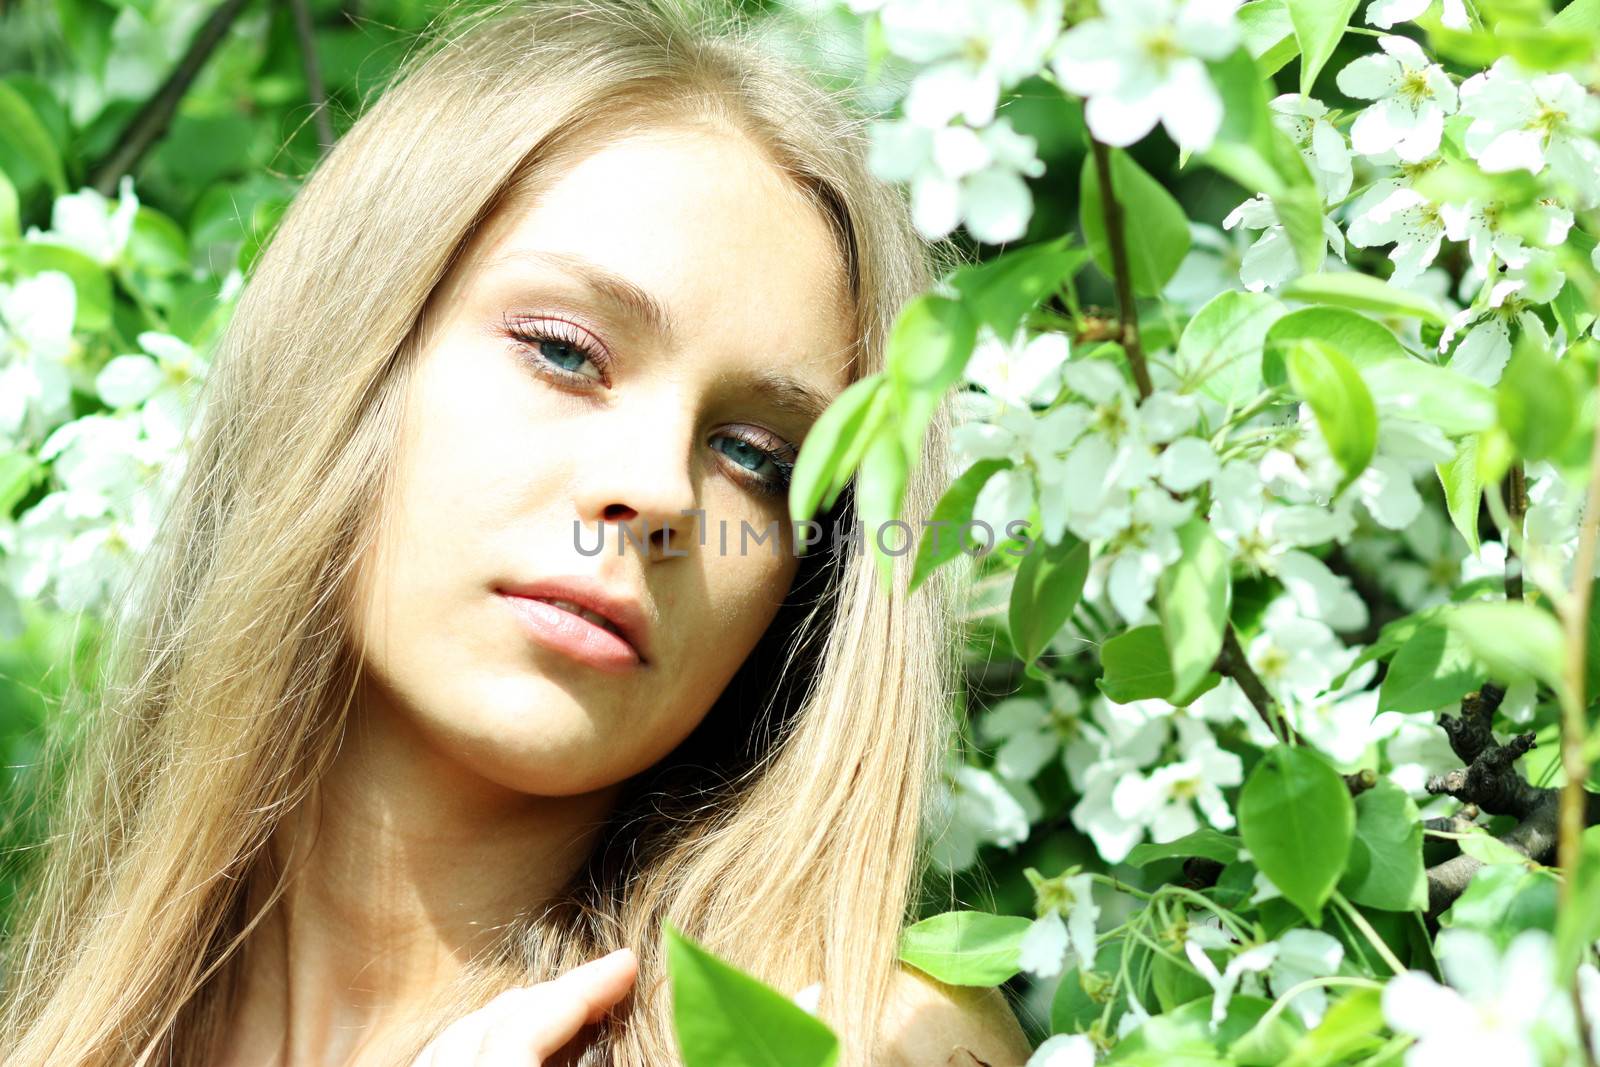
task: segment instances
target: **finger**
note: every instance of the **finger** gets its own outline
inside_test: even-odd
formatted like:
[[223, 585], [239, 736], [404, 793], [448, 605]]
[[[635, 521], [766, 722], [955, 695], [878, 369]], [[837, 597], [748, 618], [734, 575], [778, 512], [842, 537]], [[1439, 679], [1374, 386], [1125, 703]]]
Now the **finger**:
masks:
[[523, 1033], [521, 1049], [542, 1058], [551, 1056], [575, 1036], [584, 1025], [599, 1021], [610, 1007], [623, 998], [631, 987], [637, 974], [637, 958], [630, 949], [620, 949], [615, 952], [577, 967], [550, 981], [526, 988], [515, 1015], [527, 1028]]

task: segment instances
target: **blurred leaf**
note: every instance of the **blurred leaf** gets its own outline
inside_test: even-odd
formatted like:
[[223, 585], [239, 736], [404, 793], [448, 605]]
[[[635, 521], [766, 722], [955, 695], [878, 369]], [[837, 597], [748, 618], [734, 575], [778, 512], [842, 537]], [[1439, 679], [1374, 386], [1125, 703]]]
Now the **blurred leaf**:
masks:
[[1330, 453], [1345, 473], [1339, 491], [1352, 482], [1366, 469], [1376, 451], [1378, 426], [1376, 408], [1370, 392], [1349, 360], [1340, 352], [1324, 342], [1309, 337], [1295, 340], [1288, 350], [1286, 364], [1291, 388], [1311, 407]]
[[1173, 676], [1173, 697], [1182, 697], [1191, 692], [1212, 668], [1221, 649], [1231, 601], [1230, 554], [1205, 520], [1194, 517], [1176, 530], [1183, 553], [1179, 561], [1165, 570], [1158, 580], [1157, 601]]
[[674, 1029], [685, 1067], [832, 1067], [838, 1060], [838, 1039], [828, 1025], [778, 991], [715, 956], [668, 922], [662, 923], [671, 986]]
[[1401, 317], [1417, 318], [1440, 325], [1445, 325], [1445, 315], [1429, 297], [1397, 288], [1382, 280], [1352, 271], [1346, 272], [1308, 275], [1293, 279], [1279, 290], [1279, 297], [1311, 303], [1328, 304]]
[[1336, 48], [1357, 5], [1357, 0], [1289, 0], [1288, 6], [1302, 58], [1299, 87], [1302, 94], [1310, 96], [1319, 73]]

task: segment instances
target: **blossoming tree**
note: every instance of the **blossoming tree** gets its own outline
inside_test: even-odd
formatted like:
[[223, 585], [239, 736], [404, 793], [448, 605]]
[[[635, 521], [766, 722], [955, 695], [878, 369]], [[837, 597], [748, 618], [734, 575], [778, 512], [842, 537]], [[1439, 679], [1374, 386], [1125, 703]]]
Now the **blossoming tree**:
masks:
[[[1594, 1064], [1600, 1056], [1600, 812], [1596, 579], [1600, 252], [1600, 0], [851, 0], [806, 8], [845, 27], [889, 106], [872, 127], [872, 168], [905, 190], [923, 235], [966, 242], [977, 254], [900, 314], [885, 371], [847, 389], [808, 436], [790, 487], [796, 521], [833, 505], [845, 486], [869, 530], [895, 518], [913, 447], [936, 401], [955, 393], [957, 474], [914, 547], [914, 584], [964, 553], [975, 560], [971, 704], [945, 774], [933, 857], [941, 877], [994, 871], [996, 908], [933, 914], [906, 931], [903, 960], [949, 983], [1017, 989], [1040, 1043], [1029, 1067], [1117, 1064], [1339, 1065]], [[213, 337], [263, 231], [205, 273], [174, 220], [142, 203], [130, 180], [69, 192], [48, 123], [0, 80], [0, 167], [20, 158], [51, 191], [49, 218], [26, 227], [16, 184], [0, 180], [0, 637], [23, 634], [34, 607], [93, 616], [157, 523]], [[686, 1063], [735, 1064], [739, 1033], [788, 1034], [774, 1063], [821, 1067], [838, 1054], [821, 1020], [668, 930]], [[1220, 206], [1175, 195], [1173, 175], [1210, 175]], [[1056, 151], [1040, 152], [1039, 103], [1054, 107]], [[195, 315], [184, 286], [202, 286], [215, 310]], [[1038, 196], [1066, 186], [1075, 197], [1065, 208]], [[88, 117], [81, 85], [60, 89]]]

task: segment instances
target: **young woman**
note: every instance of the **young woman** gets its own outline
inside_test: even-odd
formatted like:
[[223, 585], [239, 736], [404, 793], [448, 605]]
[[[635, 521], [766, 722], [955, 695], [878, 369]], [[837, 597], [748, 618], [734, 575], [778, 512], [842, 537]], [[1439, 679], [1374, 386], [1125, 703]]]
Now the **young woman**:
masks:
[[[786, 505], [787, 471], [821, 406], [883, 364], [885, 336], [900, 303], [930, 283], [938, 253], [917, 240], [900, 196], [869, 177], [860, 122], [736, 22], [622, 0], [532, 1], [461, 20], [433, 38], [313, 173], [255, 266], [216, 354], [189, 463], [159, 543], [121, 611], [109, 682], [70, 749], [46, 854], [9, 943], [0, 1063], [22, 1065], [344, 1065], [605, 1064], [652, 1067], [678, 1062], [661, 934], [664, 919], [785, 993], [820, 984], [819, 1014], [841, 1034], [844, 1064], [1020, 1065], [1029, 1048], [1001, 995], [943, 987], [896, 964], [897, 938], [915, 903], [924, 830], [955, 707], [957, 570], [906, 596], [907, 555], [885, 595], [868, 556], [832, 538], [797, 557]], [[941, 487], [949, 414], [941, 409], [906, 493], [906, 515], [926, 517]], [[848, 493], [827, 520], [853, 522]], [[781, 544], [736, 541], [743, 525]]]

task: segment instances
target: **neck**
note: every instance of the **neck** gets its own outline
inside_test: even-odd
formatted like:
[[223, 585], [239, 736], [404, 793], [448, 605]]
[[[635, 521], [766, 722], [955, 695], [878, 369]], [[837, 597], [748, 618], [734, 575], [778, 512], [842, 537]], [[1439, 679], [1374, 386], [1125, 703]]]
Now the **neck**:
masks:
[[[284, 893], [245, 942], [230, 1067], [342, 1065], [358, 1062], [387, 1033], [409, 1023], [408, 1013], [459, 974], [515, 920], [552, 900], [587, 859], [621, 786], [574, 796], [546, 797], [520, 793], [489, 782], [429, 746], [401, 714], [368, 705], [353, 717], [333, 766], [321, 781], [321, 805], [297, 808], [277, 827], [269, 844], [274, 869], [291, 871]], [[266, 886], [251, 886], [252, 898], [264, 900]]]

